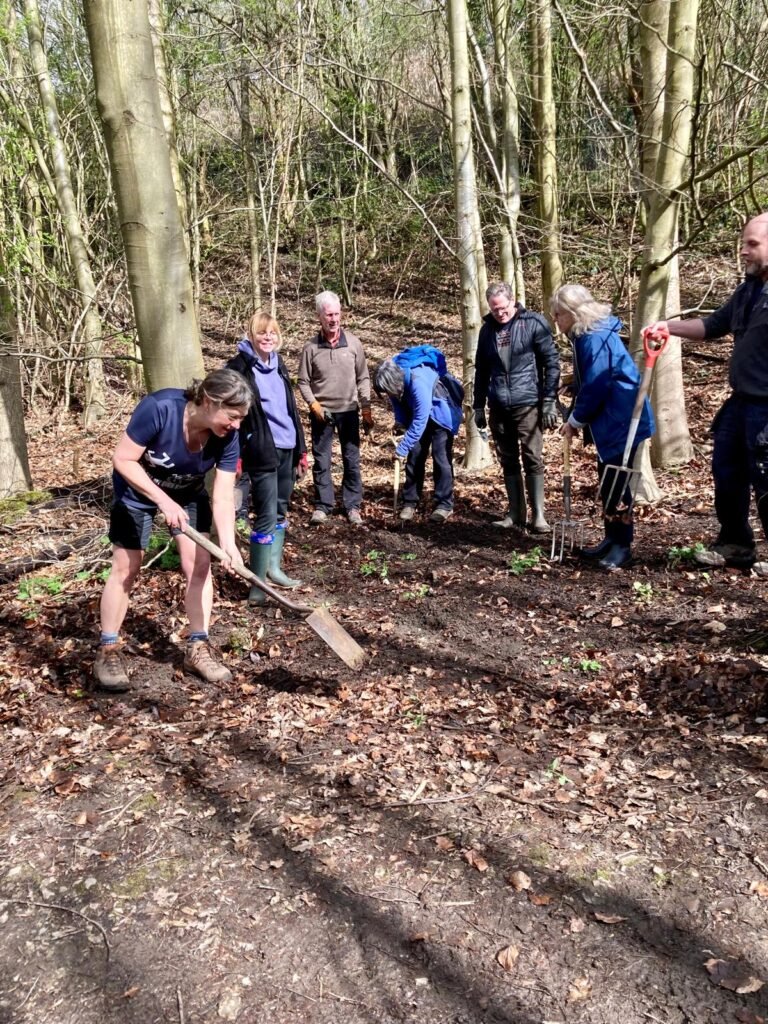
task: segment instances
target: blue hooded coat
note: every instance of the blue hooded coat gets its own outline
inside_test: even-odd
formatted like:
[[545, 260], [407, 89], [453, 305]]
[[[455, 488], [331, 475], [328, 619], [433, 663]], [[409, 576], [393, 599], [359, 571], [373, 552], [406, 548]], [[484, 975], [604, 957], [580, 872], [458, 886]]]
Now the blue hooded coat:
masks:
[[430, 419], [439, 426], [457, 434], [461, 422], [462, 411], [452, 404], [437, 385], [439, 377], [436, 370], [426, 364], [410, 368], [403, 368], [405, 383], [402, 399], [390, 398], [396, 421], [408, 428], [396, 448], [396, 455], [405, 458], [421, 437]]
[[[622, 458], [640, 382], [640, 373], [619, 335], [622, 324], [618, 318], [611, 316], [598, 323], [588, 332], [571, 338], [574, 362], [574, 380], [576, 395], [569, 421], [573, 427], [587, 428], [597, 449], [598, 456], [603, 463], [618, 463]], [[650, 403], [646, 397], [637, 432], [636, 444], [652, 436], [656, 429]]]

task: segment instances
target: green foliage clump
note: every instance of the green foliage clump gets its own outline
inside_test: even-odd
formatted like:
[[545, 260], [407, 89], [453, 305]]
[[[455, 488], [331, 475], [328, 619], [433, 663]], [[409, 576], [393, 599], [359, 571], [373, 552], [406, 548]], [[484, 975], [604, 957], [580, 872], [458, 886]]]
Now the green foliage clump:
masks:
[[542, 548], [537, 546], [527, 553], [513, 551], [509, 561], [509, 568], [513, 575], [521, 575], [527, 571], [539, 565], [542, 557]]

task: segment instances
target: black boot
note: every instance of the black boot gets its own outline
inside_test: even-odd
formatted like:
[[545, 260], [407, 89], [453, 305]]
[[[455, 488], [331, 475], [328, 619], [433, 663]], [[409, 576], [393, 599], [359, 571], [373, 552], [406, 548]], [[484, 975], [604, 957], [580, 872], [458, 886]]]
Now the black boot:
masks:
[[596, 545], [582, 548], [579, 552], [580, 557], [590, 561], [599, 560], [607, 555], [614, 542], [610, 528], [611, 524], [610, 520], [604, 519], [604, 538]]
[[624, 512], [621, 518], [615, 519], [609, 524], [607, 531], [612, 542], [611, 546], [605, 556], [598, 561], [598, 565], [604, 570], [610, 572], [616, 571], [626, 566], [632, 561], [631, 548], [634, 533], [631, 513]]

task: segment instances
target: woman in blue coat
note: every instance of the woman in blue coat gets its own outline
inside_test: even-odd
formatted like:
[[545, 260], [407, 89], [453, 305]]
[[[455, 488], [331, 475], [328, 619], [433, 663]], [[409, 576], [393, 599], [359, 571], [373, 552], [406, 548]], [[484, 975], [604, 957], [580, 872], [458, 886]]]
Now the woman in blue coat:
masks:
[[[407, 429], [396, 447], [396, 457], [405, 460], [405, 485], [403, 489], [403, 507], [399, 517], [406, 521], [413, 518], [422, 495], [427, 457], [432, 450], [435, 508], [430, 517], [434, 523], [443, 523], [453, 512], [453, 439], [462, 421], [462, 410], [452, 402], [440, 381], [440, 374], [434, 365], [401, 366], [395, 359], [389, 358], [379, 365], [374, 375], [374, 388], [379, 395], [385, 394], [390, 398], [396, 422]], [[433, 350], [440, 364], [443, 368], [446, 362], [439, 350]]]
[[[620, 569], [630, 562], [633, 536], [632, 496], [629, 474], [605, 473], [605, 466], [619, 466], [622, 460], [641, 376], [619, 334], [622, 324], [612, 313], [611, 306], [597, 302], [585, 286], [564, 284], [551, 299], [551, 309], [556, 325], [571, 341], [573, 352], [574, 381], [573, 386], [574, 402], [568, 419], [561, 430], [570, 440], [583, 430], [585, 444], [593, 442], [597, 450], [597, 465], [605, 528], [604, 539], [595, 547], [582, 549], [581, 556], [597, 561], [601, 567], [609, 571]], [[629, 457], [628, 466], [632, 468], [639, 444], [654, 433], [654, 422], [650, 404], [646, 398], [636, 435]]]

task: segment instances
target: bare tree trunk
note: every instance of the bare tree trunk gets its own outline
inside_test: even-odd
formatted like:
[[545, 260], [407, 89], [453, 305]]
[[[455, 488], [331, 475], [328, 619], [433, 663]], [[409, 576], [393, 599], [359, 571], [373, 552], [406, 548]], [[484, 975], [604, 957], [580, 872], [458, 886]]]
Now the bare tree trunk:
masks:
[[[677, 256], [673, 254], [678, 242], [680, 196], [676, 189], [687, 175], [690, 164], [691, 114], [694, 84], [694, 57], [699, 0], [653, 0], [641, 7], [641, 47], [654, 71], [654, 78], [647, 72], [648, 94], [642, 105], [647, 114], [643, 166], [647, 189], [647, 220], [644, 244], [644, 255], [635, 318], [635, 346], [639, 345], [638, 332], [645, 323], [663, 318], [679, 309], [679, 294]], [[652, 457], [655, 465], [674, 466], [686, 463], [693, 455], [685, 410], [680, 340], [673, 338], [658, 364], [654, 382], [654, 407], [658, 428], [652, 444]], [[663, 7], [667, 8], [667, 37], [658, 38], [665, 21]], [[663, 83], [658, 80], [664, 57]]]
[[184, 182], [180, 166], [177, 142], [176, 117], [164, 42], [165, 25], [160, 0], [147, 0], [148, 12], [161, 111], [169, 146], [171, 171], [183, 227], [187, 231], [189, 220]]
[[254, 136], [251, 118], [251, 88], [248, 63], [244, 58], [241, 67], [241, 107], [240, 111], [241, 137], [246, 193], [246, 208], [250, 262], [250, 289], [252, 310], [261, 309], [262, 301], [260, 279], [260, 266], [261, 258], [256, 207], [256, 179], [254, 153]]
[[[471, 395], [478, 335], [481, 323], [481, 303], [485, 300], [480, 280], [481, 268], [484, 275], [484, 258], [482, 254], [482, 239], [479, 234], [478, 200], [472, 137], [471, 105], [465, 0], [448, 0], [447, 7], [452, 86], [451, 91], [451, 124], [454, 178], [455, 215], [457, 224], [459, 271], [461, 292], [462, 343], [464, 385], [467, 395]], [[473, 420], [469, 418], [467, 425], [467, 444], [464, 464], [466, 469], [478, 469], [490, 461], [489, 447], [476, 431]]]
[[536, 143], [536, 174], [538, 193], [538, 206], [541, 236], [542, 306], [548, 311], [549, 299], [562, 282], [561, 246], [558, 204], [556, 138], [556, 117], [552, 81], [552, 37], [550, 0], [532, 0], [531, 19], [531, 31], [533, 118]]
[[96, 303], [97, 290], [74, 194], [70, 166], [63, 140], [56, 101], [43, 42], [42, 28], [37, 0], [24, 0], [25, 17], [32, 64], [45, 117], [51, 147], [55, 180], [56, 195], [82, 306], [84, 350], [87, 356], [84, 419], [86, 427], [94, 424], [106, 413], [103, 367], [100, 357], [102, 349], [102, 324]]
[[520, 303], [525, 304], [525, 284], [517, 229], [521, 204], [519, 162], [519, 113], [516, 82], [513, 75], [509, 41], [511, 30], [511, 12], [509, 0], [493, 0], [494, 45], [500, 96], [501, 120], [501, 130], [498, 142], [499, 167], [501, 180], [501, 200], [506, 219], [501, 225], [500, 252], [500, 267], [502, 279], [514, 285], [515, 294]]
[[83, 0], [96, 87], [97, 101], [105, 132], [127, 262], [129, 280], [147, 384], [151, 391], [168, 386], [183, 386], [204, 371], [183, 229], [172, 175], [168, 141], [161, 113], [146, 0]]
[[32, 483], [27, 452], [22, 395], [15, 320], [10, 291], [8, 287], [4, 255], [0, 250], [0, 499], [31, 489]]

